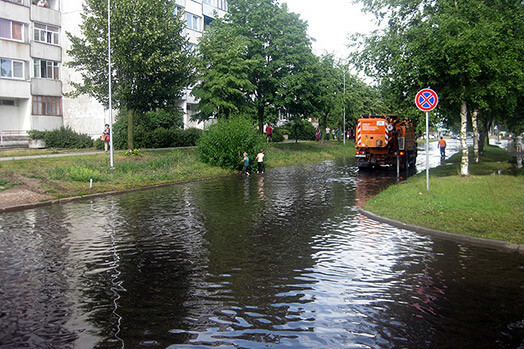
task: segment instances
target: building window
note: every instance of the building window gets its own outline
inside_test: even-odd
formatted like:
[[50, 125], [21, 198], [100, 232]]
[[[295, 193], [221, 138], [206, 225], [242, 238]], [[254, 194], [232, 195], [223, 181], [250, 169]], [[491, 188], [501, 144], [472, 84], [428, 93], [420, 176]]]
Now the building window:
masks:
[[199, 31], [199, 21], [200, 17], [197, 16], [190, 13], [186, 13], [187, 23], [187, 28]]
[[227, 0], [217, 0], [217, 7], [222, 10], [227, 11]]
[[4, 78], [24, 79], [24, 62], [16, 60], [8, 59], [1, 59], [0, 62], [1, 67], [1, 71], [0, 76]]
[[16, 22], [6, 19], [0, 18], [0, 38], [10, 39], [12, 40], [23, 41], [23, 23]]
[[0, 100], [0, 105], [9, 106], [17, 106], [17, 104], [15, 100]]
[[204, 3], [206, 3], [210, 5], [213, 5], [213, 1], [211, 0], [204, 0]]
[[58, 62], [42, 60], [40, 59], [35, 59], [34, 64], [34, 77], [37, 78], [56, 79], [60, 79], [59, 69], [60, 67]]
[[34, 23], [34, 41], [58, 45], [59, 43], [59, 28], [57, 27]]
[[58, 116], [62, 116], [62, 97], [44, 96], [33, 96], [32, 110], [32, 114], [35, 115]]
[[5, 1], [18, 4], [23, 4], [23, 0], [5, 0]]

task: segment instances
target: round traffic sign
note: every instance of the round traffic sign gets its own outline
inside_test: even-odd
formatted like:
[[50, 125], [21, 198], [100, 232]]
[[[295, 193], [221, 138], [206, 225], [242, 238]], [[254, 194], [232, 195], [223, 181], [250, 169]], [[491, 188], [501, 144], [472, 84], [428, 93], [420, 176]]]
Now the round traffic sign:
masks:
[[428, 88], [419, 91], [416, 96], [415, 101], [416, 105], [420, 110], [425, 111], [430, 111], [434, 109], [437, 105], [438, 103], [438, 97], [436, 93], [432, 90]]

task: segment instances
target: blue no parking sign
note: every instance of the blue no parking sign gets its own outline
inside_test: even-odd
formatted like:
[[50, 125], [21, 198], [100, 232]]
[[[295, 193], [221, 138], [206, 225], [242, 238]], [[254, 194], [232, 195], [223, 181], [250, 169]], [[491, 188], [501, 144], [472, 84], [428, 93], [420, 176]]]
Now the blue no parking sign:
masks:
[[427, 112], [432, 110], [437, 106], [438, 102], [438, 97], [436, 93], [432, 90], [428, 88], [419, 91], [416, 96], [415, 101], [417, 107], [421, 110]]

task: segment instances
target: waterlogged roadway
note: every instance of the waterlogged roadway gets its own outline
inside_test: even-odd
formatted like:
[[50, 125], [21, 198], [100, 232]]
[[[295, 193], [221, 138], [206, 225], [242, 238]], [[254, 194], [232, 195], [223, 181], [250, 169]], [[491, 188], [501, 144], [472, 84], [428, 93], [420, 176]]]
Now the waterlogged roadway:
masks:
[[407, 347], [515, 348], [524, 345], [524, 257], [456, 243], [399, 229], [370, 220], [357, 212], [356, 205], [396, 179], [384, 174], [359, 174], [352, 159], [303, 166], [273, 169], [264, 175], [235, 176], [4, 214], [0, 215], [0, 348], [127, 348], [150, 347], [177, 348], [210, 346], [248, 348], [284, 347], [303, 348], [376, 348]]

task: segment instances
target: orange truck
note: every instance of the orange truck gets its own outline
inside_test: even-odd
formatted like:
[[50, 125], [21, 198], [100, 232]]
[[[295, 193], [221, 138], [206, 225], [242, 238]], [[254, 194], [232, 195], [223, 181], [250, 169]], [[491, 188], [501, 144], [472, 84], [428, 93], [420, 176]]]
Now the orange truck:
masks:
[[359, 168], [371, 168], [379, 166], [399, 166], [400, 169], [407, 170], [410, 168], [415, 168], [417, 152], [415, 134], [413, 125], [408, 121], [400, 119], [398, 115], [373, 115], [364, 115], [359, 119], [355, 133], [356, 137], [356, 145], [355, 156], [357, 160], [357, 165]]

